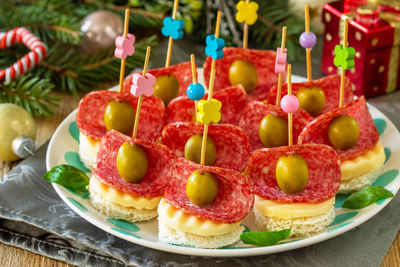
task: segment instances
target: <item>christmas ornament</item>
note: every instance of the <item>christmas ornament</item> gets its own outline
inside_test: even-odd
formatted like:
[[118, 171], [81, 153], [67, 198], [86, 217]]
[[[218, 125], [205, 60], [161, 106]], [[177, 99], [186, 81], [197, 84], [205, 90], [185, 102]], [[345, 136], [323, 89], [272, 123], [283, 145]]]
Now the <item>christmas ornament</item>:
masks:
[[81, 47], [83, 51], [93, 54], [100, 50], [112, 47], [114, 43], [117, 36], [122, 35], [124, 26], [121, 18], [113, 12], [107, 11], [101, 10], [103, 11], [96, 11], [90, 14], [83, 19], [82, 23], [81, 30], [85, 35]]
[[12, 161], [29, 156], [35, 151], [34, 141], [36, 130], [35, 121], [29, 113], [19, 106], [12, 104], [6, 103], [4, 104], [0, 104], [0, 125], [1, 129], [0, 134], [0, 161]]
[[17, 62], [12, 65], [4, 70], [0, 69], [0, 82], [4, 80], [4, 83], [8, 84], [12, 80], [21, 75], [25, 73], [35, 67], [40, 61], [44, 59], [46, 55], [47, 49], [46, 45], [42, 42], [32, 33], [23, 27], [17, 27], [7, 32], [0, 32], [0, 49], [4, 49], [12, 46], [17, 43], [22, 43], [31, 51], [23, 57], [17, 60]]

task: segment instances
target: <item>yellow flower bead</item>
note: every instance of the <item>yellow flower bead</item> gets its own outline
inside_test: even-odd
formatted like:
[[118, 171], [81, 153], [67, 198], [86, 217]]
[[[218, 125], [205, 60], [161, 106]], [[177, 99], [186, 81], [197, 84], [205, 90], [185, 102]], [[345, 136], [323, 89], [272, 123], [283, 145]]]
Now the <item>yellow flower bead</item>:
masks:
[[205, 100], [200, 100], [197, 105], [198, 110], [197, 114], [197, 118], [198, 122], [205, 124], [207, 124], [211, 122], [218, 123], [221, 119], [221, 114], [220, 110], [222, 106], [221, 102], [215, 99], [211, 99], [211, 101]]
[[257, 3], [255, 2], [251, 2], [250, 1], [248, 5], [246, 5], [245, 1], [240, 1], [236, 6], [238, 12], [236, 14], [236, 21], [240, 23], [244, 22], [249, 25], [251, 25], [255, 23], [258, 17], [257, 12], [257, 11], [259, 7]]

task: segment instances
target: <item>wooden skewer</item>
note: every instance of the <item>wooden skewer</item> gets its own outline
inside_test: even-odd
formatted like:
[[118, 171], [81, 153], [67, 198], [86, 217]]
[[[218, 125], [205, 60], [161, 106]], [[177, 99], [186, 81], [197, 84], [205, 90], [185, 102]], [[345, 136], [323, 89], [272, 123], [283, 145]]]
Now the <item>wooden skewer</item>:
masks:
[[[292, 146], [293, 144], [293, 113], [288, 113], [288, 139], [289, 146]], [[291, 64], [288, 64], [287, 67], [287, 76], [288, 82], [287, 80], [288, 95], [290, 96], [292, 95], [292, 91], [291, 74]]]
[[[243, 41], [243, 48], [246, 49], [248, 48], [248, 31], [249, 25], [245, 22], [244, 23]], [[246, 0], [246, 5], [249, 5], [250, 1], [251, 0]]]
[[[194, 54], [191, 54], [191, 61], [192, 77], [192, 82], [193, 84], [197, 84], [196, 67]], [[194, 114], [196, 115], [197, 111], [197, 100], [193, 102], [195, 102], [195, 107]], [[196, 124], [198, 122], [197, 117], [197, 116], [195, 116], [196, 120]]]
[[[341, 79], [340, 94], [339, 107], [342, 107], [344, 103], [344, 92], [345, 82], [346, 70], [342, 68], [341, 71]], [[345, 19], [345, 20], [344, 39], [343, 40], [343, 48], [347, 48], [348, 36], [348, 28], [349, 20], [347, 19]]]
[[[132, 137], [136, 139], [138, 127], [140, 114], [142, 100], [143, 96], [139, 96], [135, 117], [134, 128]], [[147, 46], [147, 47], [144, 66], [143, 71], [143, 76], [146, 77], [149, 60], [151, 50], [151, 46]]]
[[[124, 59], [121, 59], [120, 73], [119, 82], [119, 92], [122, 92], [123, 87], [123, 83], [125, 74], [125, 67], [126, 59], [122, 58]], [[125, 39], [126, 38], [128, 33], [129, 27], [129, 19], [130, 11], [127, 7], [127, 9], [125, 9], [125, 16], [124, 27], [124, 31], [123, 35]]]
[[[213, 93], [215, 76], [215, 64], [216, 60], [212, 59], [210, 78], [209, 88], [208, 101], [211, 101]], [[201, 158], [201, 165], [204, 165], [205, 160], [206, 146], [208, 130], [208, 124], [204, 124], [203, 137], [202, 141]], [[217, 16], [216, 26], [215, 33], [215, 38], [219, 38], [219, 32], [221, 16], [221, 11], [218, 11]]]
[[[171, 56], [172, 48], [173, 44], [173, 40], [172, 36], [169, 36], [169, 40], [167, 54], [166, 58], [165, 67], [169, 67], [170, 66]], [[174, 3], [172, 19], [175, 20], [176, 18], [177, 12], [179, 1], [180, 0], [175, 0]]]
[[[307, 68], [307, 76], [309, 83], [312, 79], [311, 60], [311, 50], [310, 48], [306, 48], [306, 52]], [[305, 28], [307, 35], [310, 31], [310, 26], [309, 9], [309, 5], [305, 5]]]
[[[282, 79], [282, 73], [279, 73], [278, 78], [277, 99], [276, 97], [276, 106], [279, 107], [281, 98]], [[282, 29], [282, 36], [281, 49], [282, 54], [285, 50], [286, 34], [287, 28], [285, 25]]]

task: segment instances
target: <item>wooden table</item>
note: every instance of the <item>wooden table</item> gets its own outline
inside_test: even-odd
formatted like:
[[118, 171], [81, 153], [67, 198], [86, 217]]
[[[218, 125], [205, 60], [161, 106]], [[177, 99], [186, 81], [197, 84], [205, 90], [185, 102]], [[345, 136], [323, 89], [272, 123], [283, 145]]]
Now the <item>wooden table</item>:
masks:
[[[0, 266], [71, 266], [71, 265], [58, 261], [17, 248], [0, 243]], [[37, 128], [37, 133], [36, 144], [38, 148], [41, 145], [52, 136], [53, 132], [66, 116], [77, 107], [79, 100], [70, 96], [65, 94], [61, 94], [63, 99], [58, 108], [56, 109], [54, 117], [50, 118], [36, 118]], [[382, 262], [381, 267], [400, 266], [400, 230], [396, 238], [387, 254]], [[0, 162], [0, 177], [9, 171], [15, 164]]]

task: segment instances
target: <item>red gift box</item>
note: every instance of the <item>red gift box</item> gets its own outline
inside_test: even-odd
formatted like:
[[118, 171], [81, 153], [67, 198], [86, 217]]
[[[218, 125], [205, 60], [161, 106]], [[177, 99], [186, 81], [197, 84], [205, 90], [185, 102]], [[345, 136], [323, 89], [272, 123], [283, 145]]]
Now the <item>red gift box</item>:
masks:
[[389, 11], [380, 7], [377, 9], [371, 8], [369, 13], [364, 11], [369, 9], [364, 7], [358, 10], [346, 8], [345, 2], [350, 1], [339, 1], [324, 5], [322, 17], [325, 28], [322, 63], [322, 71], [328, 74], [333, 74], [338, 72], [338, 68], [333, 65], [334, 51], [334, 47], [338, 44], [343, 41], [344, 22], [345, 18], [351, 19], [349, 23], [348, 42], [350, 46], [355, 48], [356, 52], [355, 63], [355, 67], [346, 73], [352, 83], [355, 95], [363, 95], [370, 97], [387, 93], [394, 91], [400, 88], [399, 48], [400, 42], [400, 16], [397, 12]]

